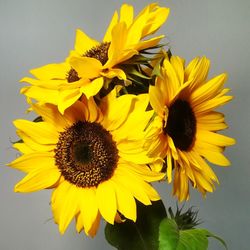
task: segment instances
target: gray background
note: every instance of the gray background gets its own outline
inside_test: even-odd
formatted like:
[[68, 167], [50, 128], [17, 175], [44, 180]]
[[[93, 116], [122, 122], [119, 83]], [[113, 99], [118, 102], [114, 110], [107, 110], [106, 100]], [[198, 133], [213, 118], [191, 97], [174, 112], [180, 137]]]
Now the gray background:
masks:
[[[22, 178], [23, 174], [17, 171], [7, 168], [4, 164], [16, 158], [17, 152], [11, 149], [10, 141], [16, 139], [12, 119], [30, 117], [24, 113], [27, 106], [24, 97], [19, 94], [20, 84], [18, 80], [27, 74], [29, 69], [49, 63], [62, 61], [74, 44], [75, 29], [79, 27], [87, 33], [97, 39], [101, 39], [112, 15], [114, 10], [119, 8], [123, 1], [107, 0], [62, 0], [45, 0], [41, 1], [31, 0], [0, 0], [0, 82], [1, 86], [0, 101], [1, 122], [0, 175], [0, 250], [27, 250], [112, 249], [105, 241], [103, 231], [103, 223], [94, 241], [83, 234], [77, 235], [73, 222], [64, 235], [60, 235], [57, 227], [53, 222], [49, 204], [51, 192], [47, 190], [30, 194], [15, 194], [12, 189], [16, 182]], [[250, 70], [249, 64], [250, 12], [250, 0], [178, 0], [174, 1], [159, 1], [159, 4], [171, 7], [171, 13], [167, 23], [161, 30], [168, 37], [173, 53], [184, 57], [189, 61], [193, 56], [205, 55], [211, 59], [211, 76], [225, 71], [229, 73], [228, 85], [236, 99], [221, 110], [226, 113], [227, 121], [231, 128], [225, 133], [237, 138], [237, 145], [226, 150], [226, 155], [232, 160], [232, 166], [228, 168], [214, 167], [215, 171], [219, 177], [220, 183], [215, 193], [208, 195], [204, 200], [198, 192], [192, 192], [192, 197], [186, 206], [197, 206], [200, 210], [199, 216], [205, 221], [202, 226], [223, 237], [228, 244], [230, 250], [245, 250], [250, 249], [248, 244], [250, 235], [249, 194], [250, 183], [249, 130], [250, 118], [249, 114]], [[157, 186], [167, 207], [176, 203], [175, 199], [171, 197], [171, 188], [163, 184]], [[145, 0], [128, 2], [133, 3], [137, 11], [151, 1]], [[224, 249], [215, 241], [211, 239], [209, 250]]]

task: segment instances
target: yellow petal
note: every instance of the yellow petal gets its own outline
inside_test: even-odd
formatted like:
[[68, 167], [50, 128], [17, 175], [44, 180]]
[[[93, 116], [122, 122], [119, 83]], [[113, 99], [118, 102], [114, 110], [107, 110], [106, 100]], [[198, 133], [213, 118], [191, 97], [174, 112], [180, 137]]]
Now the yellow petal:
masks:
[[170, 10], [169, 8], [157, 7], [159, 6], [155, 5], [152, 4], [148, 6], [151, 8], [149, 8], [150, 10], [148, 18], [147, 23], [143, 28], [142, 37], [144, 37], [153, 33], [161, 27], [164, 23], [168, 17]]
[[221, 106], [232, 100], [234, 98], [231, 96], [219, 96], [221, 97], [216, 97], [207, 101], [203, 102], [198, 105], [193, 107], [193, 109], [194, 113], [200, 115], [198, 114], [203, 114]]
[[[197, 88], [198, 88], [202, 85], [205, 84], [209, 69], [210, 65], [210, 61], [205, 57], [203, 57], [200, 59], [198, 58], [197, 64], [192, 69], [189, 74], [188, 79], [190, 82], [190, 90], [193, 91]], [[192, 62], [191, 63], [192, 65]]]
[[44, 169], [42, 168], [48, 169], [49, 167], [53, 168], [55, 165], [54, 152], [32, 152], [34, 153], [25, 154], [19, 157], [7, 165], [25, 172], [29, 172], [33, 171], [37, 169]]
[[204, 130], [198, 130], [196, 136], [201, 140], [215, 145], [224, 147], [225, 146], [230, 146], [234, 144], [235, 144], [235, 140], [233, 138], [227, 137], [227, 136], [212, 132]]
[[[69, 83], [68, 82], [66, 78], [68, 73], [67, 71], [65, 74], [65, 77], [61, 79], [60, 78], [48, 79], [34, 79], [29, 77], [25, 77], [20, 80], [20, 82], [24, 82], [33, 85], [33, 87], [38, 87], [55, 91], [56, 90], [62, 86]], [[21, 89], [21, 94], [26, 88], [28, 87], [23, 87], [25, 88]]]
[[168, 183], [171, 183], [172, 181], [172, 168], [173, 170], [172, 163], [172, 157], [170, 153], [170, 151], [168, 151], [167, 158], [167, 179]]
[[141, 202], [146, 205], [150, 205], [151, 203], [150, 199], [151, 200], [159, 200], [160, 198], [157, 192], [147, 183], [140, 178], [127, 171], [125, 171], [121, 168], [120, 170], [119, 167], [116, 170], [112, 179], [113, 180], [118, 184], [124, 186], [124, 188], [125, 188], [130, 191], [130, 192], [135, 198]]
[[55, 223], [57, 223], [58, 225], [61, 216], [62, 208], [64, 204], [65, 200], [65, 198], [71, 185], [70, 183], [66, 181], [62, 178], [62, 183], [61, 181], [59, 185], [53, 192], [51, 198], [51, 205], [53, 213]]
[[[104, 117], [103, 126], [109, 130], [111, 131], [117, 129], [126, 119], [133, 104], [136, 100], [136, 97], [132, 95], [124, 95], [119, 97], [119, 98], [113, 99], [113, 96], [115, 94], [115, 90], [113, 90], [112, 93], [102, 99], [101, 109], [105, 115]], [[113, 100], [111, 103], [112, 98]]]
[[59, 79], [65, 79], [67, 74], [68, 73], [70, 69], [70, 65], [66, 63], [60, 63], [58, 64], [50, 64], [37, 68], [30, 70], [30, 73], [36, 77], [37, 78], [42, 80]]
[[103, 86], [104, 81], [103, 77], [99, 77], [93, 80], [88, 83], [87, 83], [82, 86], [81, 85], [80, 92], [83, 93], [88, 99], [93, 96], [94, 96], [100, 91]]
[[58, 110], [57, 106], [56, 106], [49, 104], [40, 105], [36, 104], [33, 104], [32, 106], [33, 110], [41, 116], [42, 116], [43, 120], [55, 126], [60, 132], [66, 128], [70, 123], [69, 122]]
[[26, 134], [31, 138], [38, 143], [43, 144], [56, 144], [58, 140], [58, 133], [53, 125], [50, 124], [45, 122], [33, 122], [25, 120], [19, 119], [13, 122], [17, 129], [18, 129]]
[[213, 192], [213, 189], [214, 185], [207, 180], [201, 173], [197, 172], [195, 172], [195, 176], [196, 178], [197, 184], [207, 191], [209, 192]]
[[132, 45], [137, 44], [140, 40], [142, 36], [142, 32], [143, 28], [146, 24], [147, 20], [143, 15], [138, 15], [137, 17], [131, 25], [130, 28], [128, 25], [129, 29], [126, 41], [127, 45]]
[[79, 195], [79, 188], [73, 185], [70, 185], [70, 186], [67, 193], [64, 194], [64, 200], [62, 203], [61, 212], [59, 220], [59, 230], [62, 235], [66, 230], [69, 224], [78, 211]]
[[88, 107], [81, 101], [77, 101], [67, 109], [65, 111], [63, 116], [68, 120], [70, 121], [70, 124], [73, 124], [78, 121], [85, 121], [89, 119], [89, 111], [93, 112], [92, 110], [88, 110]]
[[[107, 78], [111, 79], [117, 77], [121, 80], [126, 80], [126, 75], [124, 71], [120, 69], [111, 69], [107, 71], [104, 71], [100, 74], [106, 77]], [[104, 66], [105, 68], [105, 65]]]
[[70, 63], [72, 67], [72, 68], [76, 70], [80, 78], [85, 78], [92, 79], [97, 77], [100, 76], [100, 73], [102, 69], [102, 65], [100, 61], [94, 58], [86, 57], [73, 57], [70, 59]]
[[37, 137], [35, 142], [34, 138], [30, 137], [29, 134], [27, 134], [22, 131], [18, 130], [16, 133], [30, 149], [34, 151], [45, 152], [50, 152], [54, 151], [55, 147], [55, 144], [41, 144], [38, 139], [38, 137]]
[[18, 150], [19, 151], [24, 154], [28, 154], [33, 152], [35, 151], [31, 148], [25, 143], [15, 143], [11, 146], [14, 148]]
[[70, 89], [68, 90], [61, 90], [59, 95], [58, 108], [61, 114], [63, 114], [65, 110], [66, 109], [72, 105], [80, 98], [82, 94], [81, 95], [80, 89]]
[[105, 66], [111, 61], [113, 62], [113, 64], [108, 66], [111, 67], [120, 59], [121, 53], [124, 50], [125, 42], [127, 38], [127, 28], [125, 23], [123, 21], [122, 23], [118, 23], [113, 27], [112, 32], [112, 41], [109, 48], [108, 53], [108, 57], [109, 59]]
[[114, 224], [114, 220], [116, 215], [117, 209], [117, 205], [114, 187], [111, 181], [108, 180], [103, 182], [98, 185], [96, 193], [98, 204], [99, 209], [101, 214], [106, 221], [111, 224]]
[[184, 82], [184, 60], [181, 58], [177, 56], [172, 56], [170, 60], [173, 67], [176, 73], [178, 80], [181, 86]]
[[114, 182], [115, 192], [116, 192], [117, 204], [117, 208], [121, 214], [125, 216], [127, 218], [135, 222], [136, 220], [136, 205], [134, 197], [132, 196], [130, 192], [118, 183], [116, 182]]
[[192, 103], [194, 106], [212, 98], [215, 97], [224, 84], [226, 80], [227, 76], [226, 74], [222, 74], [220, 75], [215, 77], [209, 81], [205, 84], [202, 85], [196, 89], [191, 93], [190, 98], [192, 101]]
[[87, 232], [87, 236], [88, 234], [89, 236], [94, 237], [96, 234], [100, 224], [101, 218], [101, 216], [99, 212], [98, 213], [98, 214], [93, 224], [92, 225], [91, 229]]
[[159, 43], [164, 37], [164, 35], [160, 35], [162, 36], [159, 36], [146, 40], [141, 41], [136, 44], [132, 47], [135, 47], [133, 48], [139, 51], [149, 48], [151, 48], [157, 46]]
[[89, 114], [88, 121], [93, 122], [97, 122], [101, 117], [101, 112], [99, 108], [95, 102], [95, 101], [93, 97], [90, 97], [88, 101], [86, 102], [88, 110], [89, 110]]
[[113, 16], [107, 29], [105, 35], [103, 39], [103, 42], [110, 42], [111, 40], [111, 36], [113, 27], [117, 24], [118, 20], [118, 15], [117, 11], [115, 11]]
[[129, 27], [133, 22], [133, 11], [134, 13], [133, 7], [132, 5], [124, 4], [123, 4], [120, 9], [120, 18], [119, 22], [123, 22], [126, 23], [127, 27]]
[[99, 45], [99, 42], [87, 36], [84, 32], [79, 29], [77, 29], [76, 32], [75, 45], [75, 49], [78, 53], [79, 55], [83, 56], [87, 51], [93, 49], [91, 48], [95, 47]]
[[128, 163], [124, 162], [125, 163], [119, 163], [119, 168], [123, 169], [123, 171], [127, 171], [139, 177], [148, 182], [158, 181], [163, 179], [165, 176], [165, 174], [163, 173], [159, 173], [151, 170], [148, 166], [144, 165], [140, 165]]
[[78, 219], [82, 219], [82, 223], [85, 231], [88, 236], [89, 232], [93, 226], [94, 223], [97, 218], [99, 213], [97, 200], [96, 195], [96, 190], [93, 188], [84, 188], [80, 190], [79, 197], [81, 197], [79, 200], [80, 217], [82, 217]]
[[37, 168], [24, 177], [20, 182], [16, 184], [15, 188], [15, 192], [31, 192], [38, 191], [43, 189], [48, 188], [55, 184], [59, 179], [61, 174], [57, 168], [52, 166], [45, 166], [47, 167]]
[[206, 159], [212, 163], [216, 164], [220, 166], [228, 166], [230, 165], [230, 161], [221, 153], [219, 152], [209, 151], [205, 149], [197, 149], [197, 151], [198, 151], [200, 155], [204, 156]]
[[149, 85], [149, 93], [150, 103], [152, 107], [157, 114], [158, 115], [163, 119], [164, 117], [164, 112], [167, 107], [165, 105], [165, 99], [163, 95], [163, 92], [161, 91], [161, 87], [157, 87], [163, 82], [161, 81], [157, 81], [159, 84], [156, 83], [156, 86]]
[[20, 92], [20, 93], [25, 95], [28, 97], [36, 99], [38, 101], [40, 101], [46, 103], [51, 103], [57, 105], [58, 101], [59, 93], [57, 90], [48, 89], [40, 87], [35, 86], [32, 86], [28, 87], [23, 87]]

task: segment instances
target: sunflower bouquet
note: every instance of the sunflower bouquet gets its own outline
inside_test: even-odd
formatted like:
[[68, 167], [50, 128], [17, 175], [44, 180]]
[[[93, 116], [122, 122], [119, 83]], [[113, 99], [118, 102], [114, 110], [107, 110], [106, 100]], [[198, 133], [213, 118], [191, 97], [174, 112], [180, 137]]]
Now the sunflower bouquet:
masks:
[[147, 6], [135, 17], [132, 5], [123, 4], [118, 12], [114, 13], [102, 41], [97, 41], [78, 29], [76, 35], [74, 48], [62, 63], [50, 64], [30, 70], [32, 77], [25, 77], [20, 81], [27, 84], [20, 91], [26, 96], [29, 109], [37, 117], [32, 121], [21, 119], [15, 120], [16, 133], [21, 138], [12, 145], [22, 154], [10, 163], [10, 167], [23, 171], [26, 175], [15, 187], [15, 192], [31, 192], [47, 189], [53, 189], [50, 203], [55, 223], [59, 225], [59, 231], [63, 234], [74, 218], [77, 232], [83, 231], [89, 236], [94, 237], [98, 230], [101, 219], [107, 222], [105, 229], [106, 240], [117, 249], [183, 250], [187, 249], [202, 250], [208, 248], [208, 237], [215, 237], [226, 247], [225, 241], [207, 230], [198, 228], [199, 220], [196, 212], [192, 207], [185, 211], [180, 207], [174, 212], [171, 207], [166, 210], [160, 196], [154, 187], [152, 182], [161, 182], [165, 185], [173, 185], [173, 196], [181, 202], [189, 199], [189, 188], [197, 189], [204, 197], [207, 192], [213, 192], [218, 179], [208, 162], [225, 167], [231, 163], [223, 154], [225, 147], [235, 144], [235, 140], [217, 132], [227, 128], [223, 113], [214, 110], [232, 100], [232, 96], [228, 95], [229, 89], [224, 87], [227, 76], [223, 73], [208, 80], [210, 61], [205, 57], [196, 57], [187, 64], [183, 58], [172, 54], [168, 45], [161, 42], [165, 35], [153, 35], [167, 20], [170, 10], [153, 3]]

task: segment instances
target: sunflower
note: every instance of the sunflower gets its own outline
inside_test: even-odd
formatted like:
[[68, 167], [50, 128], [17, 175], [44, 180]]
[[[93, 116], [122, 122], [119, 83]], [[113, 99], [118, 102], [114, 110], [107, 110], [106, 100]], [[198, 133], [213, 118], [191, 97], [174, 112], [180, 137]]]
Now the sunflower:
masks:
[[59, 232], [64, 233], [72, 219], [76, 218], [76, 228], [78, 232], [84, 230], [87, 235], [94, 236], [97, 232], [101, 216], [111, 224], [124, 217], [136, 222], [136, 200], [146, 205], [150, 205], [152, 201], [161, 199], [149, 182], [155, 181], [164, 178], [164, 174], [155, 172], [149, 169], [148, 164], [158, 159], [149, 158], [142, 146], [144, 134], [143, 130], [152, 115], [152, 111], [145, 111], [149, 101], [148, 95], [126, 95], [116, 98], [115, 89], [101, 101], [101, 105], [97, 106], [93, 98], [88, 99], [84, 97], [76, 102], [64, 112], [63, 116], [54, 104], [33, 104], [32, 109], [42, 117], [42, 122], [33, 122], [21, 119], [14, 121], [18, 134], [23, 142], [14, 143], [14, 147], [23, 154], [8, 165], [28, 174], [15, 186], [15, 192], [31, 192], [49, 188], [54, 189], [51, 200], [52, 209], [55, 221], [59, 226]]
[[61, 113], [68, 107], [78, 100], [82, 93], [88, 98], [97, 94], [104, 85], [106, 86], [114, 77], [122, 80], [126, 80], [126, 74], [123, 69], [119, 68], [119, 64], [131, 58], [136, 55], [141, 51], [156, 46], [163, 37], [163, 35], [154, 37], [147, 40], [142, 39], [158, 30], [168, 17], [169, 9], [160, 7], [156, 4], [151, 4], [146, 7], [134, 18], [133, 7], [129, 5], [125, 4], [121, 6], [119, 19], [117, 11], [115, 12], [102, 41], [100, 42], [93, 39], [78, 29], [76, 33], [75, 50], [71, 52], [65, 62], [58, 64], [51, 64], [31, 70], [30, 73], [37, 78], [35, 79], [28, 77], [21, 79], [21, 82], [25, 82], [32, 85], [20, 89], [22, 93], [41, 102], [54, 104], [58, 106]]
[[173, 192], [181, 202], [189, 198], [189, 183], [200, 191], [204, 195], [208, 192], [213, 192], [215, 187], [214, 183], [219, 181], [215, 174], [208, 164], [206, 160], [214, 164], [222, 166], [227, 166], [231, 163], [223, 154], [224, 148], [235, 143], [234, 139], [216, 132], [227, 128], [223, 114], [214, 110], [231, 100], [233, 96], [227, 96], [228, 88], [222, 88], [227, 77], [225, 73], [208, 80], [207, 79], [210, 63], [208, 59], [204, 57], [193, 59], [186, 68], [183, 59], [173, 55], [170, 60], [166, 57], [161, 68], [161, 74], [155, 79], [155, 85], [150, 86], [149, 90], [150, 102], [152, 107], [157, 115], [148, 132], [148, 136], [151, 144], [150, 154], [157, 154], [166, 159], [167, 170], [166, 168], [168, 182], [172, 182], [172, 171], [174, 171]]

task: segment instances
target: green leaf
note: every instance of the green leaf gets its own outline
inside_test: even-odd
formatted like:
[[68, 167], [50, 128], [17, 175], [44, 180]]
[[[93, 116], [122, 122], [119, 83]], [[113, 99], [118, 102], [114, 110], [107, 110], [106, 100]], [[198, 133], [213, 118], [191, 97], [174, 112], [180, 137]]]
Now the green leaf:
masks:
[[175, 221], [172, 219], [165, 218], [160, 224], [159, 231], [159, 250], [176, 250], [177, 248], [178, 243], [179, 239], [179, 232], [178, 227]]
[[161, 222], [159, 230], [159, 250], [206, 250], [208, 247], [208, 237], [212, 237], [215, 238], [221, 242], [227, 250], [227, 248], [225, 242], [220, 238], [209, 232], [208, 230], [204, 229], [197, 229], [179, 230], [177, 225], [174, 219], [170, 219], [166, 218]]
[[216, 235], [215, 235], [208, 231], [204, 229], [206, 231], [207, 237], [211, 237], [217, 239], [220, 243], [221, 241], [221, 244], [226, 248], [224, 249], [228, 249], [226, 244], [224, 240]]
[[145, 206], [141, 203], [137, 203], [137, 219], [136, 223], [129, 220], [127, 220], [123, 223], [116, 223], [113, 225], [107, 224], [105, 228], [105, 235], [108, 242], [119, 250], [158, 250], [159, 226], [162, 219], [166, 217], [166, 213], [165, 208], [161, 200], [156, 202], [154, 202], [149, 206]]

